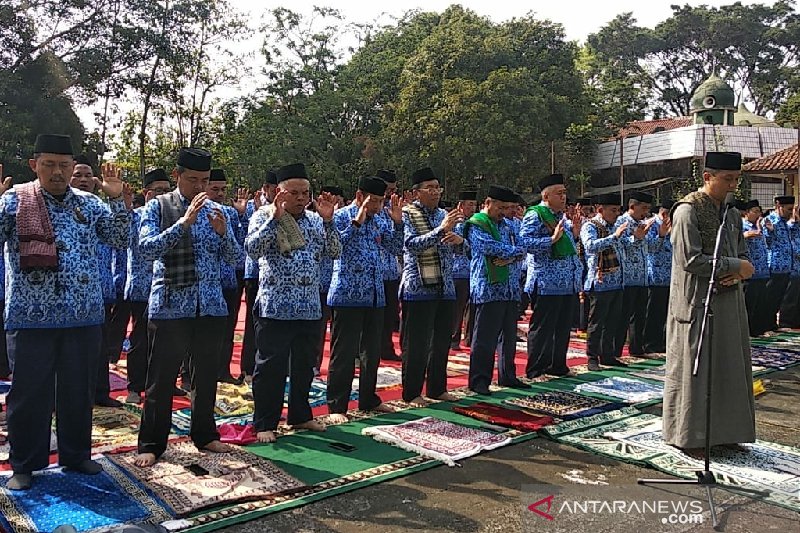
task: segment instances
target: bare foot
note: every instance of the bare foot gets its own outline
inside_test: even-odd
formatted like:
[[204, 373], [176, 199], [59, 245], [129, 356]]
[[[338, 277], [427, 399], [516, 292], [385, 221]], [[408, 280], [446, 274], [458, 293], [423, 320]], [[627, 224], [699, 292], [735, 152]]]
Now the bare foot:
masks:
[[458, 397], [448, 392], [444, 393], [432, 399], [443, 401], [454, 401], [458, 400]]
[[261, 432], [258, 432], [256, 436], [259, 443], [271, 443], [276, 442], [276, 437], [275, 432], [271, 431], [265, 431]]
[[387, 404], [382, 402], [382, 403], [372, 409], [372, 411], [380, 412], [385, 413], [391, 413], [395, 412], [395, 409]]
[[338, 413], [332, 413], [328, 415], [328, 418], [330, 425], [341, 424], [348, 422], [348, 418], [347, 415]]
[[424, 407], [428, 405], [430, 403], [421, 396], [419, 396], [407, 402], [410, 406], [415, 407]]
[[217, 453], [224, 453], [232, 450], [228, 445], [223, 443], [218, 440], [213, 440], [205, 445], [202, 449], [206, 451]]
[[156, 455], [151, 453], [140, 453], [135, 457], [134, 461], [134, 465], [138, 467], [149, 467], [153, 465], [157, 460]]
[[316, 420], [313, 419], [306, 422], [299, 424], [293, 425], [291, 429], [304, 429], [312, 431], [322, 432], [326, 430], [325, 425]]

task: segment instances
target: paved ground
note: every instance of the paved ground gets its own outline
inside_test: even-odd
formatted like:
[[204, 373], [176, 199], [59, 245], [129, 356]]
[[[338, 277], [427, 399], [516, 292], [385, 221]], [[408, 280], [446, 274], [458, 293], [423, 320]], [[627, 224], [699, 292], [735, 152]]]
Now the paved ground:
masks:
[[[460, 532], [492, 532], [545, 531], [606, 533], [671, 531], [712, 532], [703, 488], [681, 486], [637, 487], [636, 480], [641, 477], [664, 477], [659, 472], [611, 460], [540, 438], [506, 447], [465, 460], [462, 468], [439, 467], [222, 530], [227, 533], [306, 532], [378, 533], [411, 531]], [[527, 510], [527, 505], [536, 501], [529, 485], [554, 484], [569, 490], [597, 491], [598, 496], [613, 490], [635, 491], [638, 499], [661, 500], [683, 494], [703, 502], [703, 524], [686, 526], [662, 525], [657, 518], [632, 515], [597, 515], [592, 519], [580, 514], [548, 521]], [[759, 439], [800, 447], [800, 434], [797, 421], [800, 414], [800, 368], [768, 375], [767, 393], [757, 398], [757, 426]], [[778, 507], [757, 502], [716, 489], [713, 496], [721, 509], [721, 530], [732, 533], [775, 531], [781, 533], [800, 532], [800, 514]]]

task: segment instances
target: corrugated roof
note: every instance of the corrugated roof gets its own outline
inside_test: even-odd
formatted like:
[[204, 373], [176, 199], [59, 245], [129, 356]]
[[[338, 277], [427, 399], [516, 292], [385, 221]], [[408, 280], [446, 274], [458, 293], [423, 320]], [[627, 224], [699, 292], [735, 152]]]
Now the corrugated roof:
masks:
[[798, 168], [798, 144], [785, 148], [774, 153], [750, 162], [743, 166], [744, 172], [767, 172], [796, 171]]
[[651, 134], [660, 131], [665, 131], [688, 126], [693, 124], [693, 117], [671, 117], [673, 118], [656, 119], [652, 120], [634, 121], [630, 122], [620, 129], [616, 138]]

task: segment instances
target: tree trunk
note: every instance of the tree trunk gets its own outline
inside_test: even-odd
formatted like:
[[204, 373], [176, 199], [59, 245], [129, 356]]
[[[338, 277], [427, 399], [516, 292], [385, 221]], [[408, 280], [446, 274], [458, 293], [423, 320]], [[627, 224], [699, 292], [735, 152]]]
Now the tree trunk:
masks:
[[[140, 176], [144, 176], [146, 166], [145, 162], [146, 142], [146, 130], [149, 110], [154, 89], [154, 84], [157, 71], [161, 61], [161, 53], [157, 52], [145, 90], [144, 99], [144, 103], [139, 133], [139, 166]], [[169, 18], [169, 0], [165, 4], [160, 37], [162, 40], [166, 35], [167, 22]], [[158, 45], [155, 49], [159, 50]]]

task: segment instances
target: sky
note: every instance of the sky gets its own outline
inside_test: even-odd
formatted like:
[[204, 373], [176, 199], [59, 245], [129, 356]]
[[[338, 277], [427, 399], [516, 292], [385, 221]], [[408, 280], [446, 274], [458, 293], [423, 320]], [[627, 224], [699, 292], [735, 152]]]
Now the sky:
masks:
[[[234, 7], [248, 15], [251, 28], [258, 28], [265, 12], [278, 7], [285, 7], [302, 14], [310, 14], [314, 5], [337, 8], [346, 21], [356, 23], [377, 21], [384, 24], [391, 24], [394, 16], [398, 18], [408, 11], [416, 9], [427, 11], [442, 12], [455, 2], [498, 23], [532, 12], [537, 19], [548, 19], [563, 25], [567, 39], [584, 43], [588, 35], [596, 32], [619, 14], [632, 11], [640, 26], [653, 27], [672, 15], [671, 4], [681, 4], [717, 6], [732, 4], [734, 0], [534, 0], [464, 0], [457, 2], [450, 0], [391, 0], [385, 3], [378, 0], [299, 0], [283, 1], [229, 0]], [[256, 32], [247, 42], [237, 43], [235, 49], [241, 52], [253, 52], [253, 71], [258, 72], [263, 64], [263, 59], [258, 52], [264, 36]], [[258, 85], [258, 80], [254, 77], [249, 80], [241, 80], [238, 86], [219, 89], [214, 95], [222, 99], [229, 99], [240, 95]], [[93, 130], [96, 125], [93, 115], [94, 108], [78, 108], [78, 114], [88, 131]], [[774, 0], [742, 0], [743, 4], [763, 3], [772, 4]], [[136, 103], [127, 103], [119, 106], [125, 110], [130, 109]]]

